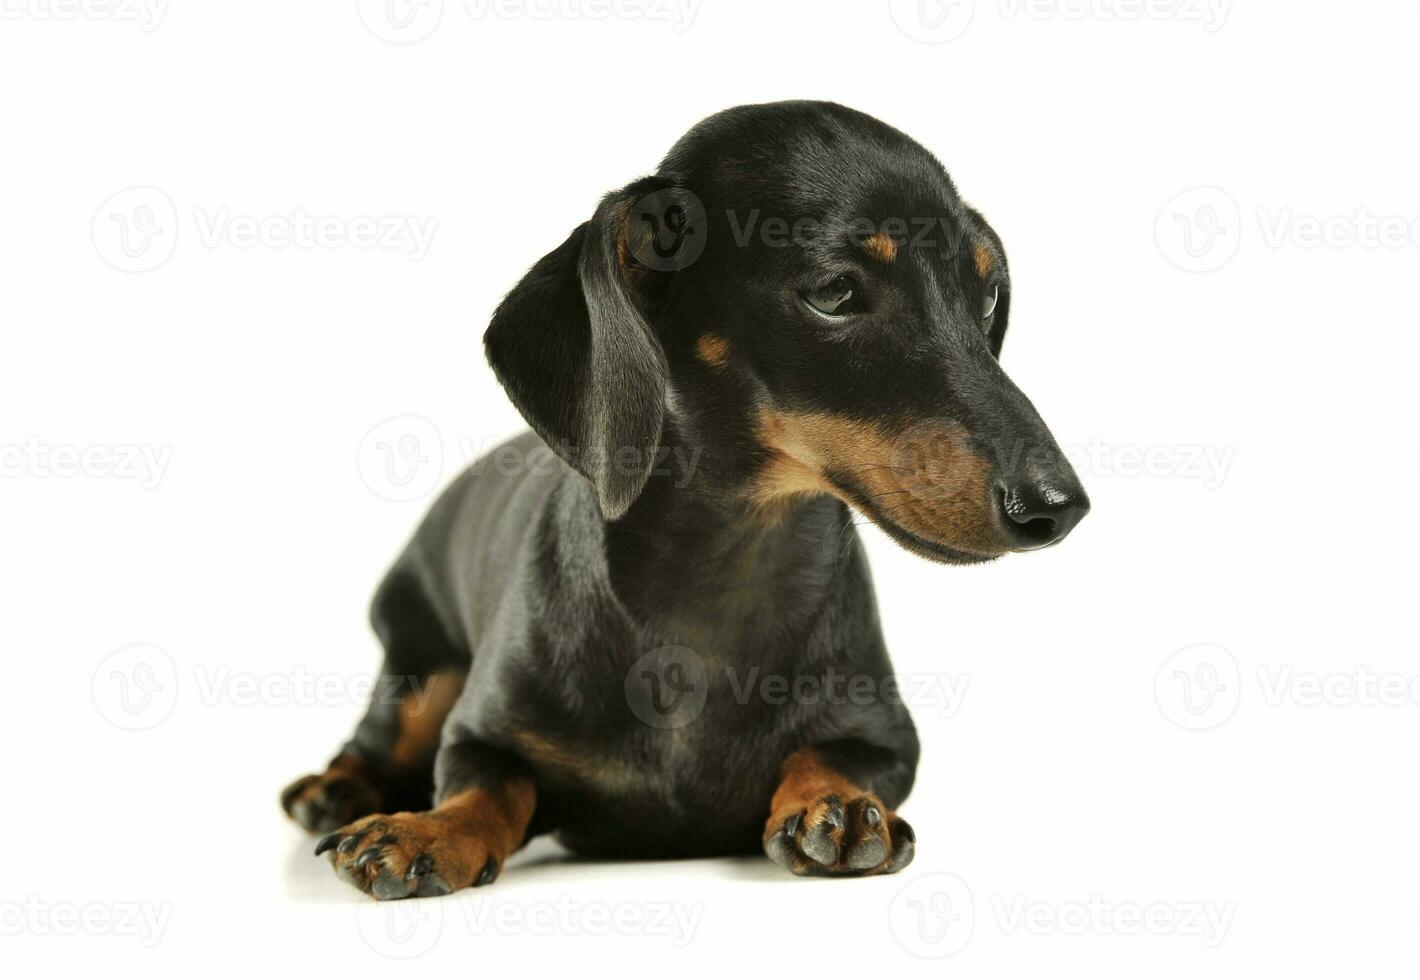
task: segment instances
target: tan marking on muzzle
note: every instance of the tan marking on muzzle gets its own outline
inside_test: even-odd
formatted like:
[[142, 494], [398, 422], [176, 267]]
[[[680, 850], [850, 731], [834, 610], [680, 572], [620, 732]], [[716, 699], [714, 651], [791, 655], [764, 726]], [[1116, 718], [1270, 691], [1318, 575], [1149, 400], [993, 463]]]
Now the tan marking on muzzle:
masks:
[[[862, 510], [870, 507], [878, 516], [928, 540], [981, 555], [996, 555], [1008, 549], [998, 526], [991, 486], [992, 463], [969, 449], [964, 428], [954, 423], [917, 423], [898, 430], [826, 413], [794, 413], [769, 410], [760, 415], [758, 436], [771, 455], [753, 489], [754, 499], [769, 514], [777, 517], [794, 497], [812, 493], [829, 493]], [[835, 486], [828, 473], [838, 474], [861, 490], [865, 499], [857, 501]]]

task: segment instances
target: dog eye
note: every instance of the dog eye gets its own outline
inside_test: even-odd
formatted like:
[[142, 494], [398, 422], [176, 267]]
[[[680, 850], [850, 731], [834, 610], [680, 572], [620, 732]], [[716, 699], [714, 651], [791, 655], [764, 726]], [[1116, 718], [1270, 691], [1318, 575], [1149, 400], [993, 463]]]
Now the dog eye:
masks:
[[814, 310], [826, 316], [843, 317], [857, 310], [858, 284], [848, 275], [840, 275], [824, 286], [810, 291], [804, 297], [806, 301]]
[[997, 304], [999, 288], [998, 286], [993, 286], [988, 296], [984, 299], [982, 309], [982, 320], [989, 320], [993, 315]]

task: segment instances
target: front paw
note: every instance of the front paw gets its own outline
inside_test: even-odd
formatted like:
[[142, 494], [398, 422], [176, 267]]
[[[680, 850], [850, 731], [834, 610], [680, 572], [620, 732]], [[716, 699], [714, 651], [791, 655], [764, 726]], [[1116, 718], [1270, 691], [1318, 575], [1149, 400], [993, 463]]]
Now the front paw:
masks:
[[328, 833], [358, 818], [378, 811], [384, 803], [378, 790], [355, 768], [333, 765], [325, 773], [304, 776], [287, 786], [281, 795], [281, 804], [286, 813], [303, 828], [312, 833]]
[[875, 795], [865, 794], [845, 803], [838, 795], [829, 794], [813, 799], [806, 804], [772, 815], [766, 828], [764, 850], [771, 859], [798, 875], [841, 875], [848, 876], [894, 873], [912, 862], [915, 850], [915, 833], [906, 821], [892, 814]]
[[487, 884], [495, 880], [503, 863], [488, 842], [440, 812], [371, 815], [320, 839], [315, 854], [330, 853], [331, 864], [337, 875], [373, 897], [383, 900], [444, 895], [461, 888]]

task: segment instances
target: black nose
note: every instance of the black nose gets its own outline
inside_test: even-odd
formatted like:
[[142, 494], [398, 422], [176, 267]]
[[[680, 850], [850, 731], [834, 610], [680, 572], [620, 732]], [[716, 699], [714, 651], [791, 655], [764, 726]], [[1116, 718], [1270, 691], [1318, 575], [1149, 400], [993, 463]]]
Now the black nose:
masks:
[[1063, 474], [1039, 475], [1018, 482], [1004, 481], [998, 485], [997, 502], [1005, 531], [1018, 549], [1031, 550], [1045, 547], [1063, 540], [1090, 510], [1089, 500], [1074, 474], [1068, 472]]

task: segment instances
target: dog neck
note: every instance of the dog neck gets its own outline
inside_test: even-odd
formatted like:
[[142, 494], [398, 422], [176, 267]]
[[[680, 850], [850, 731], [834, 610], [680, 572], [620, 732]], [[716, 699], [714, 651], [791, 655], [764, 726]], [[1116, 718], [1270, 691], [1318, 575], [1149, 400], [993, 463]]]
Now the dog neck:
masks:
[[724, 450], [684, 436], [668, 424], [662, 464], [656, 467], [642, 494], [623, 518], [606, 526], [608, 568], [613, 587], [632, 613], [647, 619], [670, 618], [680, 621], [715, 621], [731, 629], [750, 622], [777, 622], [815, 614], [829, 597], [859, 547], [849, 509], [838, 500], [825, 494], [805, 494], [765, 507], [752, 491], [752, 482], [741, 469], [726, 462], [734, 457]]

